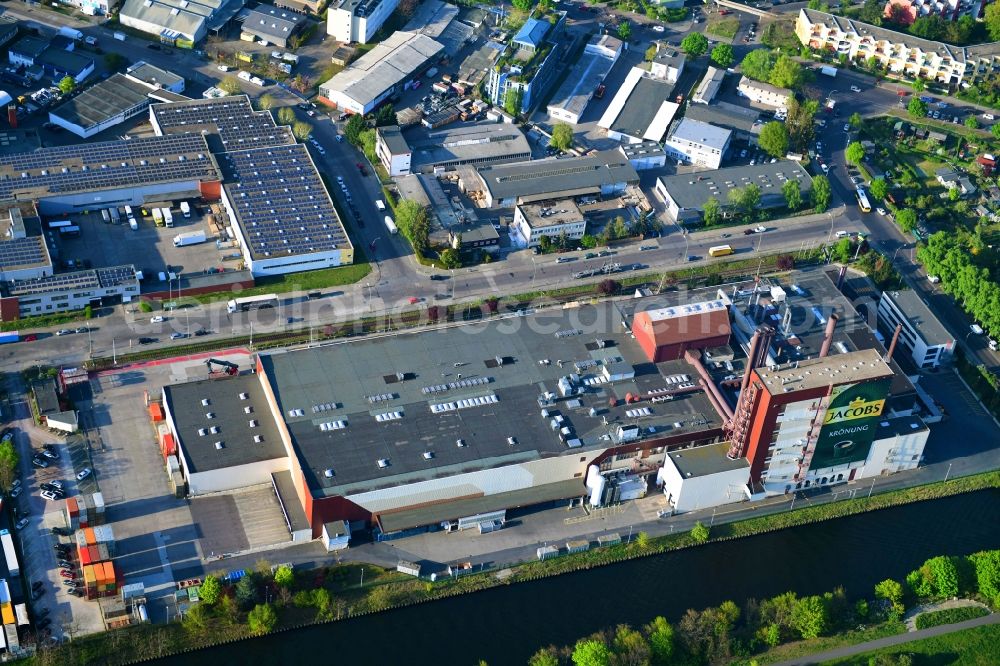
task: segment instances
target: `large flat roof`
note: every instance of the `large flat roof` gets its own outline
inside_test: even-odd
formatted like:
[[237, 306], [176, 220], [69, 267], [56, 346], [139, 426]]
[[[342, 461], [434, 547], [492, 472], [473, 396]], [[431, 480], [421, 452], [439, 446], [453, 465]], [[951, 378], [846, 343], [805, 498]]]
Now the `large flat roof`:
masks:
[[737, 469], [749, 469], [749, 464], [746, 458], [729, 459], [728, 455], [729, 443], [721, 443], [682, 449], [669, 452], [668, 455], [670, 460], [684, 478], [700, 477]]
[[155, 104], [151, 108], [152, 120], [159, 133], [172, 134], [209, 132], [218, 135], [222, 143], [221, 150], [232, 151], [261, 147], [294, 144], [295, 140], [288, 127], [276, 125], [270, 111], [255, 111], [246, 95]]
[[39, 293], [48, 293], [76, 290], [110, 289], [129, 284], [138, 286], [135, 267], [130, 264], [126, 265], [55, 274], [31, 280], [19, 280], [11, 282], [8, 292], [11, 296], [22, 297]]
[[584, 217], [578, 206], [572, 198], [565, 198], [545, 202], [522, 204], [518, 207], [528, 224], [534, 229], [538, 229], [582, 221]]
[[0, 201], [18, 198], [44, 199], [48, 196], [152, 184], [197, 180], [218, 180], [219, 172], [203, 135], [199, 134], [157, 136], [43, 148], [31, 152], [0, 155]]
[[729, 167], [709, 171], [661, 176], [660, 179], [670, 196], [680, 209], [700, 209], [709, 198], [714, 197], [726, 205], [729, 191], [755, 182], [762, 190], [762, 202], [765, 197], [772, 198], [776, 196], [782, 199], [781, 186], [788, 180], [796, 180], [803, 194], [811, 190], [812, 180], [806, 171], [796, 162], [781, 160], [774, 163], [767, 163]]
[[241, 27], [243, 31], [258, 35], [276, 38], [287, 41], [306, 20], [305, 16], [295, 12], [282, 10], [272, 5], [260, 4], [247, 12], [245, 19]]
[[407, 79], [443, 50], [442, 44], [422, 34], [397, 31], [331, 79], [321, 85], [321, 89], [336, 91], [349, 97], [360, 105], [367, 106], [386, 91]]
[[679, 107], [673, 100], [674, 84], [651, 76], [642, 68], [633, 67], [598, 123], [601, 127], [633, 137], [660, 141]]
[[[665, 377], [694, 371], [680, 360], [653, 365], [623, 327], [615, 303], [608, 302], [571, 309], [559, 309], [521, 316], [509, 315], [493, 321], [260, 355], [260, 364], [290, 433], [310, 489], [316, 495], [356, 493], [411, 482], [613, 445], [618, 425], [641, 424], [641, 438], [704, 434], [714, 438], [721, 423], [704, 394], [698, 391], [658, 404], [643, 403], [649, 414], [633, 413], [634, 405], [608, 406], [612, 395], [620, 400], [629, 392], [644, 395], [667, 386]], [[583, 394], [560, 398], [559, 379], [576, 372]], [[556, 416], [562, 416], [580, 447], [568, 447], [549, 423]], [[635, 378], [603, 382], [604, 367], [632, 367]], [[555, 403], [543, 408], [538, 398], [550, 391]]]
[[52, 267], [47, 245], [42, 235], [13, 238], [0, 238], [0, 267], [4, 271], [10, 271], [29, 268]]
[[471, 164], [530, 159], [531, 149], [527, 139], [519, 128], [513, 124], [500, 123], [451, 126], [427, 132], [425, 136], [421, 130], [415, 130], [409, 135], [413, 138], [409, 143], [411, 151], [411, 168], [416, 171], [439, 165]]
[[707, 123], [727, 129], [748, 132], [759, 132], [761, 126], [760, 119], [760, 114], [758, 110], [740, 106], [723, 101], [719, 101], [710, 105], [704, 104], [689, 105], [685, 113], [685, 117]]
[[[244, 374], [239, 376], [204, 380], [165, 386], [162, 390], [176, 429], [180, 445], [192, 474], [285, 457], [286, 453], [258, 376], [254, 374]], [[222, 442], [222, 447], [218, 448], [215, 442]]]
[[522, 197], [556, 196], [562, 192], [570, 192], [623, 182], [638, 183], [638, 174], [620, 152], [609, 150], [582, 157], [571, 157], [514, 163], [480, 168], [478, 174], [495, 199]]
[[915, 291], [908, 289], [903, 290], [883, 292], [883, 297], [892, 301], [905, 316], [910, 325], [917, 331], [929, 346], [945, 345], [955, 342], [955, 338], [947, 330]]
[[89, 129], [116, 117], [133, 108], [149, 103], [149, 94], [153, 88], [117, 72], [107, 79], [92, 86], [50, 112], [50, 114], [85, 129]]
[[225, 174], [225, 189], [252, 255], [256, 259], [308, 254], [352, 247], [346, 232], [308, 150], [301, 143], [227, 152], [219, 157]]
[[[589, 50], [585, 48], [581, 56], [573, 66], [564, 80], [550, 100], [548, 107], [560, 109], [578, 116], [582, 116], [596, 89], [607, 76], [617, 61], [617, 56], [610, 58], [599, 50]], [[589, 43], [602, 49], [621, 50], [620, 41], [607, 35], [599, 35], [591, 39]]]
[[143, 82], [155, 87], [171, 87], [183, 81], [184, 77], [142, 61], [140, 61], [127, 68], [127, 75], [132, 78]]
[[825, 357], [801, 360], [772, 368], [762, 367], [753, 371], [771, 394], [781, 394], [788, 388], [804, 390], [892, 377], [892, 371], [883, 360], [880, 352], [874, 349], [867, 349]]
[[684, 117], [675, 125], [669, 138], [671, 139], [709, 147], [719, 151], [723, 150], [731, 134], [730, 130], [712, 125], [692, 118]]

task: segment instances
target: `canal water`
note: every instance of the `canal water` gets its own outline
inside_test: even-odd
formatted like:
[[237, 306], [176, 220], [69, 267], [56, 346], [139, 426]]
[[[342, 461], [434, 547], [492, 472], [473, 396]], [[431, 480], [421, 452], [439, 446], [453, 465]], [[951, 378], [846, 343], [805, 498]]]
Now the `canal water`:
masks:
[[297, 630], [160, 660], [160, 664], [192, 666], [303, 664], [451, 665], [472, 666], [484, 658], [491, 666], [522, 665], [540, 647], [551, 644], [566, 645], [597, 630], [621, 623], [640, 625], [660, 614], [673, 623], [689, 608], [700, 609], [730, 599], [740, 604], [747, 598], [766, 598], [792, 589], [801, 595], [821, 593], [842, 584], [852, 599], [870, 593], [875, 583], [890, 576], [899, 580], [930, 557], [942, 554], [963, 555], [1000, 546], [1000, 490], [990, 490], [884, 510], [777, 532], [486, 591], [346, 621]]

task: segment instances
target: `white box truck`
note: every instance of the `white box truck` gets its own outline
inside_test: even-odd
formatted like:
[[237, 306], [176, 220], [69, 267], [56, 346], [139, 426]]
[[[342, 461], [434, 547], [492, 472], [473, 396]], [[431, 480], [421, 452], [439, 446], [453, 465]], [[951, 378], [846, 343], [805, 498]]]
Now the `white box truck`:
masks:
[[115, 40], [122, 41], [126, 41], [126, 34], [123, 32], [115, 32], [113, 36]]
[[185, 219], [191, 217], [191, 211], [190, 206], [187, 201], [182, 201], [180, 204], [180, 209]]
[[207, 240], [205, 232], [203, 230], [199, 231], [186, 232], [176, 235], [173, 239], [173, 243], [175, 247], [181, 247], [203, 243]]
[[820, 69], [820, 73], [827, 76], [832, 77], [836, 77], [838, 72], [837, 67], [827, 66], [822, 66]]
[[161, 209], [164, 221], [166, 227], [170, 228], [173, 227], [173, 217], [171, 212], [169, 208], [165, 207]]
[[63, 26], [59, 28], [57, 35], [64, 36], [76, 41], [82, 40], [85, 37], [81, 31], [71, 28], [67, 26]]
[[128, 220], [129, 225], [132, 230], [137, 231], [139, 228], [136, 219], [133, 217], [129, 217]]

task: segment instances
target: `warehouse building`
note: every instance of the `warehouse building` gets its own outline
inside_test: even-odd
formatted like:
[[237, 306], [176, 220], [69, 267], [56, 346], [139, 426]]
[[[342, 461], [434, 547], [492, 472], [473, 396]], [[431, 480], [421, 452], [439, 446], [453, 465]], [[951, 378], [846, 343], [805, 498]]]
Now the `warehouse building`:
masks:
[[712, 169], [719, 169], [723, 157], [729, 145], [732, 135], [732, 131], [686, 117], [675, 124], [664, 144], [665, 152], [680, 163], [702, 166]]
[[139, 61], [127, 68], [125, 74], [131, 79], [139, 81], [159, 90], [180, 94], [185, 91], [185, 81], [184, 77], [142, 61]]
[[812, 179], [800, 164], [790, 161], [779, 161], [774, 163], [729, 167], [709, 172], [702, 172], [664, 176], [658, 176], [654, 189], [665, 202], [667, 215], [672, 221], [686, 223], [700, 223], [704, 204], [709, 198], [714, 198], [724, 207], [729, 205], [729, 192], [753, 183], [761, 188], [759, 207], [764, 209], [786, 206], [782, 188], [787, 180], [797, 181], [804, 200], [808, 200], [812, 185]]
[[[34, 203], [30, 201], [7, 201], [0, 215], [0, 282], [11, 280], [31, 280], [45, 277], [53, 273], [53, 266], [48, 247], [41, 233], [41, 223]], [[12, 310], [8, 307], [9, 318], [16, 318], [16, 309]]]
[[689, 349], [703, 349], [727, 345], [731, 332], [728, 299], [717, 299], [709, 301], [692, 303], [674, 307], [658, 308], [636, 312], [631, 329], [637, 343], [648, 359], [654, 363], [681, 359]]
[[638, 184], [640, 178], [623, 154], [617, 151], [604, 151], [592, 155], [542, 160], [484, 167], [477, 169], [475, 178], [462, 178], [462, 187], [473, 196], [482, 197], [487, 207], [512, 207], [519, 203], [527, 203], [555, 199], [594, 195], [609, 196], [624, 191], [628, 186]]
[[240, 28], [241, 32], [241, 38], [250, 41], [256, 38], [269, 44], [284, 48], [289, 46], [292, 39], [301, 33], [307, 24], [306, 18], [300, 14], [280, 9], [272, 5], [261, 4], [245, 12]]
[[119, 20], [124, 25], [155, 36], [162, 42], [176, 45], [183, 48], [193, 48], [194, 44], [205, 38], [209, 31], [217, 31], [236, 16], [244, 4], [244, 0], [125, 0], [119, 14]]
[[444, 48], [442, 44], [424, 35], [397, 31], [318, 88], [320, 97], [337, 108], [351, 113], [366, 114], [370, 112], [394, 94], [403, 90], [406, 84], [428, 68], [441, 54]]
[[608, 35], [595, 35], [586, 45], [583, 52], [549, 102], [547, 109], [550, 118], [574, 124], [578, 124], [588, 104], [620, 56], [623, 46], [622, 41]]
[[411, 171], [417, 173], [431, 173], [442, 168], [448, 170], [464, 165], [476, 167], [531, 160], [531, 148], [524, 134], [516, 125], [501, 123], [497, 124], [475, 124], [446, 127], [419, 134], [414, 133], [409, 144], [412, 151]]
[[[49, 112], [49, 121], [83, 138], [88, 138], [143, 113], [154, 101], [169, 101], [165, 99], [156, 99], [161, 96], [159, 88], [141, 81], [129, 74], [116, 73], [107, 79], [99, 82]], [[144, 64], [141, 72], [149, 74], [149, 67]]]
[[658, 142], [646, 140], [641, 143], [624, 143], [620, 145], [618, 149], [626, 158], [636, 171], [658, 168], [665, 166], [666, 162], [666, 154], [662, 146]]
[[670, 452], [658, 474], [658, 483], [663, 486], [663, 491], [672, 510], [678, 513], [682, 513], [744, 501], [746, 497], [745, 490], [749, 476], [749, 464], [745, 458], [730, 459], [727, 455], [729, 446], [725, 443], [710, 445]]
[[907, 290], [882, 292], [877, 309], [878, 323], [890, 334], [898, 326], [902, 326], [899, 344], [908, 351], [916, 367], [921, 369], [936, 368], [950, 359], [954, 351], [956, 344], [954, 337], [950, 334], [916, 292]]
[[638, 143], [648, 140], [660, 142], [678, 111], [680, 105], [673, 101], [674, 82], [651, 76], [641, 67], [632, 67], [597, 125], [607, 131], [608, 137], [614, 140]]
[[335, 0], [327, 7], [327, 34], [339, 42], [367, 44], [386, 20], [390, 17], [397, 6], [399, 0]]

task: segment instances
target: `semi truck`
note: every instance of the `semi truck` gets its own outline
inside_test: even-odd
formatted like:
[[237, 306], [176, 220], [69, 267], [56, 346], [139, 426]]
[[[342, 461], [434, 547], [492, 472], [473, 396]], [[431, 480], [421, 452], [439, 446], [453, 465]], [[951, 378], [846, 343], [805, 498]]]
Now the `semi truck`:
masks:
[[822, 66], [820, 69], [820, 73], [827, 76], [832, 77], [836, 77], [838, 72], [837, 67], [827, 66]]
[[57, 35], [64, 36], [76, 41], [82, 40], [85, 37], [81, 31], [65, 26], [59, 28]]
[[207, 240], [205, 232], [201, 230], [182, 233], [177, 235], [173, 239], [173, 243], [175, 247], [181, 247], [203, 243]]

